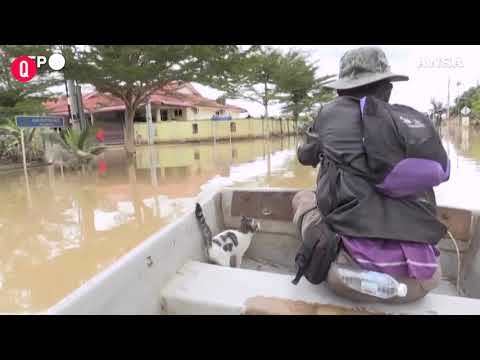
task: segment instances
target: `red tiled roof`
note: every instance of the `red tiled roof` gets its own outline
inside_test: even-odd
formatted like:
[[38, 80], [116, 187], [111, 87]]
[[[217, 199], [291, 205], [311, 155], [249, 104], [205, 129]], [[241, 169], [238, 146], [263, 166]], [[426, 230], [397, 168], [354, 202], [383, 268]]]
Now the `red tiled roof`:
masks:
[[184, 107], [193, 107], [194, 103], [190, 100], [186, 99], [182, 97], [178, 97], [160, 94], [154, 93], [150, 98], [151, 103], [157, 105], [166, 105]]
[[[83, 104], [85, 111], [89, 113], [104, 110], [104, 108], [113, 107], [120, 107], [120, 110], [125, 108], [123, 102], [119, 99], [114, 97], [107, 94], [101, 94], [97, 92], [90, 92], [90, 93], [83, 95]], [[44, 102], [44, 107], [51, 113], [68, 113], [67, 100], [66, 96], [62, 96], [55, 100]]]
[[[203, 97], [191, 84], [187, 83], [180, 85], [174, 82], [156, 91], [150, 98], [151, 103], [155, 105], [182, 107], [208, 107], [242, 112], [246, 112], [245, 109], [232, 105], [223, 105], [213, 100]], [[84, 108], [87, 113], [96, 112], [102, 112], [126, 109], [123, 101], [111, 95], [100, 93], [95, 91], [87, 94], [83, 95], [83, 104]], [[45, 101], [44, 105], [48, 112], [52, 114], [67, 114], [68, 110], [66, 97], [63, 96], [53, 101]], [[183, 89], [187, 89], [191, 94], [186, 94], [179, 92]]]

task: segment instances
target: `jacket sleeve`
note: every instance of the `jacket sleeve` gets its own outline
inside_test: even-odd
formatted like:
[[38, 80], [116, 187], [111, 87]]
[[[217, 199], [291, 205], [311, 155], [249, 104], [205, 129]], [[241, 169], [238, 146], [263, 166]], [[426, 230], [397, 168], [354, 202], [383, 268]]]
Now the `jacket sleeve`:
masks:
[[315, 167], [318, 165], [319, 161], [319, 157], [320, 153], [319, 148], [319, 144], [315, 143], [310, 143], [308, 144], [300, 145], [297, 150], [297, 156], [299, 161], [302, 165]]
[[314, 133], [318, 130], [318, 123], [321, 116], [321, 109], [318, 114], [312, 127], [308, 129], [308, 134], [307, 132], [305, 144], [299, 146], [297, 150], [297, 157], [299, 161], [302, 165], [316, 167], [320, 161], [320, 157], [321, 149], [320, 143], [318, 139], [309, 135], [319, 135]]

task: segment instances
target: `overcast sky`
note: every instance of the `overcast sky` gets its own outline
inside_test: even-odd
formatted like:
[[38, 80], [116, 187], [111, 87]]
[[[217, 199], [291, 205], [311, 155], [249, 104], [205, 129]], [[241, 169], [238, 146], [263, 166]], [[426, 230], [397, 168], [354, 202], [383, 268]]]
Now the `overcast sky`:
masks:
[[[427, 111], [430, 107], [430, 101], [432, 97], [446, 104], [447, 100], [448, 79], [450, 75], [450, 104], [457, 95], [457, 91], [461, 93], [470, 87], [476, 85], [480, 80], [480, 45], [451, 45], [447, 46], [433, 45], [379, 45], [385, 52], [393, 72], [410, 76], [410, 80], [406, 82], [395, 82], [391, 102], [409, 105], [421, 111]], [[318, 75], [333, 74], [338, 74], [339, 61], [344, 51], [365, 45], [273, 45], [285, 52], [292, 48], [307, 51], [311, 56], [312, 60], [318, 61]], [[262, 115], [263, 111], [262, 105], [240, 100], [228, 100], [228, 103], [244, 107], [254, 116]], [[201, 85], [195, 84], [196, 88], [206, 97], [215, 98], [222, 93]], [[269, 114], [278, 115], [280, 111], [280, 106], [269, 106]], [[457, 81], [462, 84], [457, 87]]]

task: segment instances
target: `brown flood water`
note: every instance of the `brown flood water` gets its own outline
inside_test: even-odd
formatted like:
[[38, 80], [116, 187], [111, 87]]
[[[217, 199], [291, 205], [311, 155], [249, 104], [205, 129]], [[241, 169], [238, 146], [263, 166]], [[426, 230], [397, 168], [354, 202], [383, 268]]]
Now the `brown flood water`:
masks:
[[[269, 141], [259, 140], [220, 143], [165, 145], [138, 148], [135, 163], [127, 166], [123, 149], [112, 149], [103, 155], [108, 168], [102, 172], [96, 167], [85, 174], [49, 167], [29, 170], [30, 202], [27, 196], [25, 180], [22, 172], [0, 174], [0, 313], [44, 311], [125, 254], [149, 236], [191, 209], [199, 192], [213, 191], [222, 186], [238, 186], [311, 188], [315, 185], [316, 169], [299, 165], [295, 157], [296, 141], [292, 136]], [[452, 177], [450, 182], [437, 188], [439, 197], [467, 207], [480, 206], [480, 132], [470, 128], [468, 136], [460, 131], [451, 131], [446, 141], [452, 161]]]

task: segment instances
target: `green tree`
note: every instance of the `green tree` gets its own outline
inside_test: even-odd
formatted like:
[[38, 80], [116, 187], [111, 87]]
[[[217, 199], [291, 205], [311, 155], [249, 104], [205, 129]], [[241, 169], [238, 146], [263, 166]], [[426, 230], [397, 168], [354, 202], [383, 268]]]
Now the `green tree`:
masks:
[[224, 105], [226, 104], [226, 100], [227, 100], [225, 95], [223, 95], [219, 97], [216, 100], [217, 103]]
[[292, 114], [296, 124], [301, 113], [311, 110], [313, 106], [332, 100], [335, 96], [333, 91], [324, 87], [325, 84], [333, 80], [335, 75], [328, 75], [320, 77], [316, 77], [317, 68], [313, 63], [309, 63], [305, 55], [297, 51], [289, 51], [280, 61], [279, 71], [275, 74], [275, 80], [277, 84], [277, 89], [280, 93], [277, 97], [284, 105], [282, 109], [284, 113]]
[[[80, 167], [89, 164], [98, 155], [105, 151], [106, 147], [101, 141], [96, 138], [92, 127], [88, 127], [82, 130], [72, 129], [65, 129], [61, 130], [60, 134], [53, 132], [46, 133], [44, 136], [48, 139], [51, 144], [56, 144], [60, 145], [62, 150], [66, 151], [70, 155], [67, 163], [72, 167]], [[54, 158], [62, 154], [54, 154]]]
[[256, 47], [236, 63], [231, 71], [232, 77], [226, 88], [221, 86], [222, 90], [226, 90], [228, 98], [237, 99], [245, 99], [260, 104], [264, 107], [264, 117], [268, 119], [268, 106], [277, 102], [278, 88], [276, 80], [281, 67], [282, 53], [275, 49], [268, 47]]
[[53, 50], [50, 46], [44, 45], [0, 45], [0, 121], [6, 123], [8, 119], [12, 119], [15, 115], [26, 114], [37, 114], [45, 112], [41, 102], [56, 94], [48, 90], [51, 87], [60, 83], [62, 79], [57, 75], [51, 73], [48, 68], [44, 66], [38, 70], [38, 74], [34, 79], [29, 82], [25, 83], [20, 82], [13, 78], [11, 71], [11, 63], [15, 57], [26, 55], [42, 55], [47, 57], [51, 54]]
[[431, 108], [434, 124], [437, 128], [437, 129], [441, 129], [442, 118], [442, 114], [445, 110], [442, 102], [438, 101], [435, 100], [435, 98], [431, 98], [430, 103], [432, 106], [432, 110]]
[[480, 94], [480, 86], [474, 86], [476, 87], [471, 87], [460, 95], [460, 97], [455, 99], [455, 105], [454, 109], [455, 113], [459, 114], [461, 110], [465, 105], [473, 110], [473, 103], [479, 98]]
[[174, 81], [194, 81], [207, 84], [222, 83], [226, 84], [230, 75], [229, 69], [230, 63], [234, 62], [240, 51], [239, 47], [231, 45], [95, 45], [81, 48], [77, 46], [62, 48], [67, 61], [65, 69], [65, 77], [81, 82], [92, 84], [98, 91], [111, 94], [124, 102], [126, 109], [126, 149], [128, 154], [133, 154], [135, 150], [134, 139], [134, 116], [138, 108], [147, 101], [150, 95], [158, 89]]
[[[0, 158], [6, 158], [15, 162], [20, 161], [21, 157], [21, 128], [17, 127], [16, 121], [12, 118], [7, 118], [0, 126]], [[32, 128], [33, 129], [24, 129], [24, 140], [26, 157], [31, 160], [38, 160], [41, 158], [42, 152], [40, 145], [35, 139], [36, 129]]]
[[[34, 115], [43, 113], [45, 111], [42, 104], [45, 100], [56, 94], [48, 90], [50, 87], [56, 85], [61, 81], [62, 77], [57, 74], [53, 73], [45, 66], [39, 69], [36, 77], [26, 84], [16, 80], [11, 73], [11, 63], [13, 59], [19, 56], [42, 55], [47, 57], [51, 55], [53, 48], [47, 45], [0, 45], [0, 135], [1, 139], [0, 148], [0, 157], [8, 158], [11, 161], [19, 161], [21, 155], [20, 144], [20, 130], [16, 125], [14, 116], [24, 114], [30, 114]], [[42, 152], [35, 129], [27, 129], [24, 131], [25, 137], [26, 157], [32, 160], [40, 159]]]
[[476, 96], [472, 98], [471, 107], [471, 109], [475, 117], [480, 117], [480, 92], [479, 90], [476, 94]]

